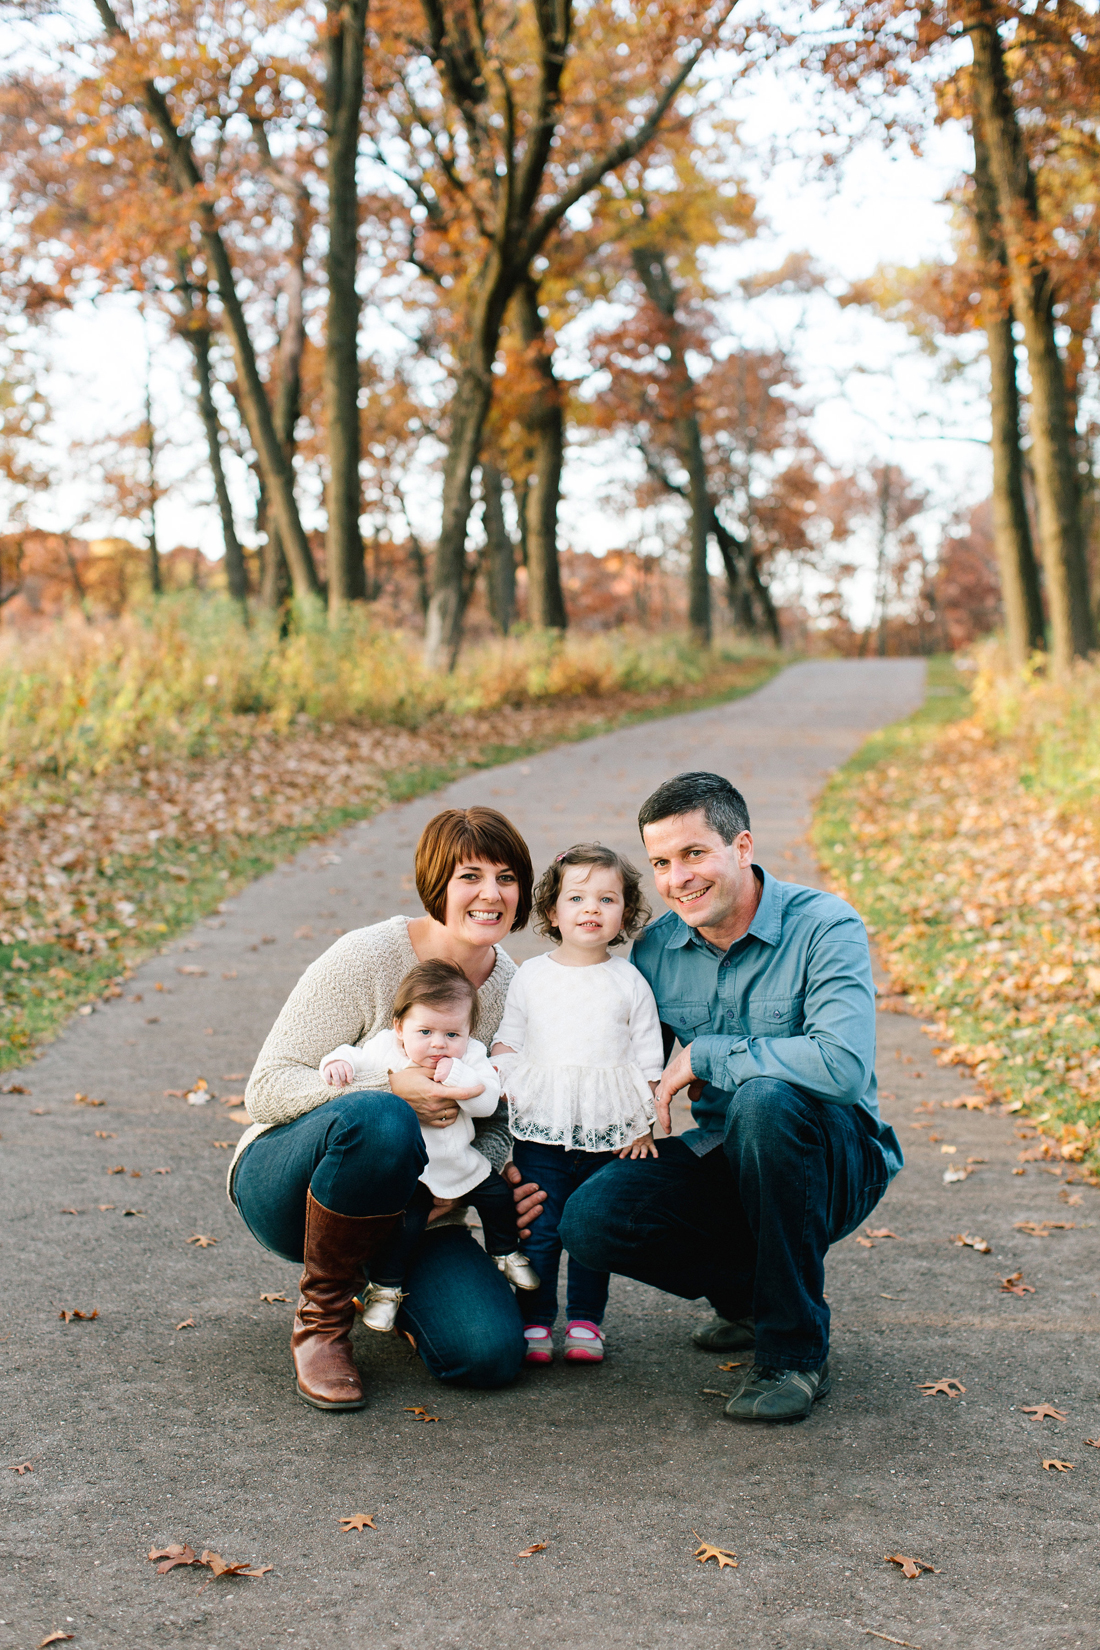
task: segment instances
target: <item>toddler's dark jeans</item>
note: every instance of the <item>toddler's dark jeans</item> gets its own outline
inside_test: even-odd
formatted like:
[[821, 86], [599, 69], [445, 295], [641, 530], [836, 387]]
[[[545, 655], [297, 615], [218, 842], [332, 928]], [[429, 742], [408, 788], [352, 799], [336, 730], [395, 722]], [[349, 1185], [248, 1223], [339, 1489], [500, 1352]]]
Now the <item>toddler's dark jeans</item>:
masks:
[[[421, 1180], [417, 1186], [400, 1222], [389, 1240], [372, 1260], [370, 1267], [371, 1282], [387, 1287], [398, 1287], [403, 1283], [426, 1227], [433, 1204], [433, 1194]], [[486, 1177], [463, 1199], [476, 1209], [481, 1218], [487, 1251], [490, 1256], [510, 1254], [519, 1248], [513, 1190], [494, 1169], [489, 1168]]]

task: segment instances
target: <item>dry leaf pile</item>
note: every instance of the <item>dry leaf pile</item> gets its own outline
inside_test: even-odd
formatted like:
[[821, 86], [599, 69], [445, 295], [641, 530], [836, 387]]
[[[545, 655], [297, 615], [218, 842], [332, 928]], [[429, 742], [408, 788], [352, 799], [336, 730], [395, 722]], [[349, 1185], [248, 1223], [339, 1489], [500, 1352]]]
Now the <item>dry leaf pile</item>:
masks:
[[[815, 839], [837, 889], [865, 915], [893, 978], [893, 990], [936, 1019], [941, 1064], [965, 1065], [993, 1091], [1048, 1114], [1046, 1152], [1095, 1174], [1100, 1162], [1100, 815], [1090, 790], [1078, 801], [1056, 788], [1058, 776], [1049, 762], [1036, 773], [1036, 733], [1005, 731], [981, 696], [986, 715], [933, 727], [919, 720], [879, 737], [868, 749], [880, 757], [866, 766], [867, 750], [827, 788], [819, 813]], [[1066, 709], [1053, 699], [1044, 710], [1036, 687], [1036, 715], [1051, 729]]]
[[204, 1587], [214, 1580], [224, 1577], [260, 1577], [272, 1571], [272, 1565], [253, 1566], [250, 1561], [227, 1562], [216, 1552], [205, 1549], [197, 1557], [191, 1545], [176, 1542], [163, 1549], [151, 1549], [147, 1555], [148, 1560], [155, 1563], [158, 1576], [165, 1574], [178, 1567], [204, 1567], [210, 1569], [211, 1574]]

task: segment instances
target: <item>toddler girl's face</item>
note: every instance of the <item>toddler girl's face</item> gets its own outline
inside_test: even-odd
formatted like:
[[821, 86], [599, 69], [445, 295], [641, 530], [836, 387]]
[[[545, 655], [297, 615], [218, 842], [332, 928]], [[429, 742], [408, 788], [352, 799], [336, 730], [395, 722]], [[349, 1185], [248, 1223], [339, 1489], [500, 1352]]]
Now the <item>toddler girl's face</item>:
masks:
[[620, 933], [625, 913], [625, 903], [621, 878], [617, 871], [597, 866], [565, 866], [562, 885], [553, 914], [553, 926], [560, 930], [563, 942], [587, 949], [606, 947]]
[[415, 1065], [432, 1068], [445, 1057], [462, 1059], [465, 1055], [470, 1035], [470, 1011], [464, 1001], [440, 1006], [413, 1004], [400, 1024], [395, 1023], [395, 1030], [407, 1056]]

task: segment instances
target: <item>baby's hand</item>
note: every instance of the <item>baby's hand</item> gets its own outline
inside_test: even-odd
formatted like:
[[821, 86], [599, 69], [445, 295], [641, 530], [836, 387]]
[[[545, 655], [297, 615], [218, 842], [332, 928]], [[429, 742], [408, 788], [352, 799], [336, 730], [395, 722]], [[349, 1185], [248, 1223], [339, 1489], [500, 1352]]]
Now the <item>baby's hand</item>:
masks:
[[321, 1074], [324, 1081], [330, 1086], [346, 1086], [354, 1080], [354, 1071], [350, 1063], [345, 1059], [324, 1060], [321, 1067]]
[[454, 1062], [452, 1057], [442, 1057], [435, 1066], [434, 1075], [434, 1080], [439, 1083], [444, 1083], [450, 1073]]
[[631, 1145], [623, 1148], [618, 1154], [620, 1159], [630, 1158], [635, 1159], [651, 1156], [656, 1159], [658, 1154], [652, 1132], [650, 1129], [643, 1135], [635, 1139]]

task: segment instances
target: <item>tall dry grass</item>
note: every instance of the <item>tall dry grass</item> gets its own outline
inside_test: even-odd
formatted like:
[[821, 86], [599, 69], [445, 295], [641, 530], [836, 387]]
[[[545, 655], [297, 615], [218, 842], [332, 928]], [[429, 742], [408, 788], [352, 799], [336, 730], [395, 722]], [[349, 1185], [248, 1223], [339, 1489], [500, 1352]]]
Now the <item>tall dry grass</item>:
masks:
[[1027, 789], [1042, 793], [1071, 811], [1095, 811], [1100, 805], [1100, 664], [1081, 662], [1064, 679], [1048, 675], [1040, 658], [1023, 674], [1012, 671], [1002, 649], [992, 643], [979, 651], [973, 698], [974, 712], [987, 734], [1012, 750], [1018, 761], [1021, 782]]
[[[302, 721], [336, 725], [352, 722], [419, 728], [433, 717], [478, 714], [556, 699], [688, 687], [713, 673], [716, 662], [683, 637], [630, 632], [566, 636], [532, 633], [471, 647], [451, 676], [426, 670], [418, 637], [376, 629], [368, 609], [353, 610], [336, 631], [305, 614], [284, 637], [268, 616], [257, 616], [247, 629], [229, 601], [186, 593], [120, 619], [89, 625], [73, 616], [39, 632], [0, 635], [0, 782], [16, 773], [95, 774], [136, 759], [217, 754], [238, 745], [252, 731], [281, 732]], [[728, 657], [746, 657], [753, 649], [740, 647]]]

